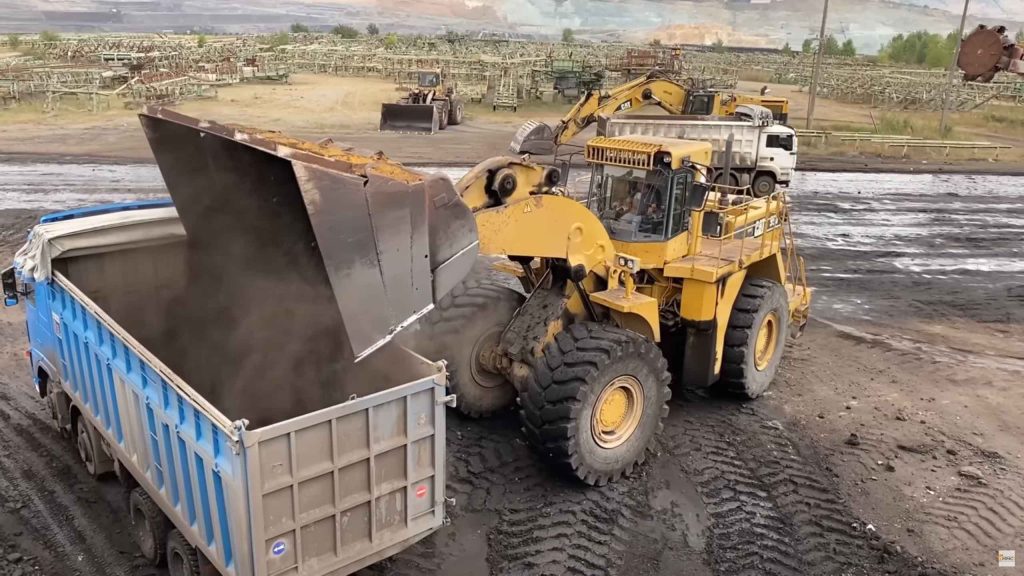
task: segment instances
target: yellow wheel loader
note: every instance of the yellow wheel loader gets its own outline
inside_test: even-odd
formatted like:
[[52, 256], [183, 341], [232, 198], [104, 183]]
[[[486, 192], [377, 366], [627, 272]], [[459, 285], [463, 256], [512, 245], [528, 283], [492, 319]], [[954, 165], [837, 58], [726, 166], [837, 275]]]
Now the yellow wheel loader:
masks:
[[584, 94], [576, 105], [554, 127], [532, 120], [523, 124], [516, 133], [510, 145], [510, 151], [517, 154], [526, 153], [537, 155], [552, 154], [558, 146], [567, 143], [588, 126], [598, 121], [599, 117], [631, 111], [647, 105], [657, 105], [671, 115], [706, 116], [734, 116], [740, 105], [760, 105], [771, 111], [775, 122], [784, 124], [788, 121], [789, 103], [785, 98], [762, 95], [734, 94], [711, 90], [700, 90], [683, 85], [659, 70], [653, 70], [646, 75], [607, 90], [594, 90]]
[[379, 131], [390, 131], [412, 133], [425, 133], [432, 134], [449, 126], [461, 124], [464, 119], [464, 103], [456, 93], [455, 85], [446, 81], [442, 72], [436, 71], [420, 71], [415, 74], [417, 85], [395, 104], [382, 104]]
[[591, 484], [603, 484], [630, 473], [646, 456], [669, 410], [670, 380], [694, 389], [717, 385], [744, 398], [757, 398], [767, 389], [777, 371], [787, 336], [806, 324], [811, 296], [789, 227], [788, 205], [782, 192], [755, 199], [746, 188], [713, 187], [704, 181], [712, 150], [709, 143], [650, 137], [595, 138], [586, 144], [585, 157], [591, 168], [591, 187], [584, 202], [558, 189], [559, 172], [516, 158], [495, 158], [479, 164], [456, 184], [456, 190], [474, 214], [481, 253], [504, 257], [495, 266], [519, 280], [525, 295], [500, 283], [476, 279], [455, 288], [426, 316], [424, 330], [433, 354], [449, 360], [450, 385], [464, 414], [479, 417], [518, 404], [527, 438], [549, 462]]

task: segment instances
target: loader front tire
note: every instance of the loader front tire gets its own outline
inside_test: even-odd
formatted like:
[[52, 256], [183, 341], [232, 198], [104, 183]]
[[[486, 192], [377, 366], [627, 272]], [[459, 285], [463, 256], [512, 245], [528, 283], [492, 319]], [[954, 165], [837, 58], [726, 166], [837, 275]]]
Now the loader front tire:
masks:
[[449, 125], [461, 125], [464, 119], [464, 102], [460, 99], [453, 99], [451, 102], [451, 111], [449, 117]]
[[463, 414], [474, 418], [485, 417], [511, 406], [516, 396], [516, 389], [496, 367], [498, 345], [502, 333], [526, 298], [511, 288], [482, 280], [468, 280], [457, 286], [437, 304], [436, 309], [427, 315], [424, 333], [425, 349], [427, 353], [448, 362], [449, 390], [457, 396], [457, 409]]
[[545, 347], [543, 356], [534, 362], [532, 377], [520, 394], [521, 418], [527, 439], [551, 464], [591, 485], [603, 485], [629, 474], [644, 461], [662, 427], [671, 395], [667, 362], [655, 343], [635, 333], [613, 326], [589, 322], [572, 324]]
[[789, 307], [786, 291], [779, 283], [761, 278], [747, 278], [733, 307], [725, 337], [720, 384], [729, 392], [746, 399], [754, 399], [762, 395], [769, 387], [776, 374], [782, 357], [789, 328]]

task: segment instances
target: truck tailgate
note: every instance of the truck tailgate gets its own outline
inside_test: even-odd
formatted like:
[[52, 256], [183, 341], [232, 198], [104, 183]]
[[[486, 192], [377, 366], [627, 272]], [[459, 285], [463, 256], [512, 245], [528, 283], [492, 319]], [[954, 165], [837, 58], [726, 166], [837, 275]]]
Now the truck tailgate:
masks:
[[428, 534], [443, 523], [445, 394], [443, 373], [251, 432], [243, 432], [249, 491], [256, 576], [347, 574], [390, 555]]

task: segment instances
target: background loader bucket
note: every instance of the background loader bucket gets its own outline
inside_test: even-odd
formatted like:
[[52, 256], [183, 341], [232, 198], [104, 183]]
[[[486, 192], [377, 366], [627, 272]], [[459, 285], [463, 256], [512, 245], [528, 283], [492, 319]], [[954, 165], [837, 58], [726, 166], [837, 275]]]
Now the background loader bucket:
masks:
[[515, 134], [510, 145], [510, 152], [518, 154], [549, 155], [554, 153], [554, 130], [546, 124], [531, 120], [523, 124]]
[[281, 326], [282, 340], [309, 334], [309, 323], [331, 323], [323, 332], [343, 336], [350, 360], [357, 360], [389, 341], [397, 332], [423, 314], [469, 272], [475, 261], [478, 245], [474, 218], [446, 176], [427, 176], [377, 156], [362, 156], [269, 132], [219, 125], [160, 108], [146, 108], [140, 117], [157, 162], [186, 232], [188, 245], [205, 266], [242, 294], [233, 297], [258, 299], [261, 306], [289, 309], [291, 326]]
[[407, 104], [395, 103], [393, 104], [382, 104], [379, 131], [390, 131], [395, 132], [432, 134], [437, 132], [439, 128], [438, 108], [432, 104]]

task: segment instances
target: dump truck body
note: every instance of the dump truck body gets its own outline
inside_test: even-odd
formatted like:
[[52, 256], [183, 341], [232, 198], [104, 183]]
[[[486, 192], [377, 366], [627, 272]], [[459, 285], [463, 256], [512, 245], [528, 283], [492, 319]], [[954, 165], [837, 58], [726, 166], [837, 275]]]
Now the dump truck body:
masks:
[[[727, 163], [726, 151], [728, 140], [732, 136], [731, 170], [739, 177], [732, 183], [739, 186], [751, 185], [760, 176], [769, 176], [779, 185], [788, 186], [795, 171], [797, 151], [795, 133], [791, 128], [745, 117], [687, 117], [626, 115], [609, 118], [604, 122], [603, 134], [610, 137], [623, 137], [633, 135], [651, 136], [700, 141], [706, 141], [712, 144], [712, 168], [721, 173]], [[774, 190], [759, 190], [755, 188], [755, 192], [762, 196], [769, 194]]]
[[[18, 267], [5, 276], [19, 276], [15, 293], [24, 295], [33, 373], [39, 393], [53, 404], [59, 425], [69, 428], [77, 418], [88, 422], [107, 456], [141, 485], [178, 530], [224, 575], [252, 575], [349, 573], [400, 550], [436, 529], [443, 522], [445, 373], [441, 367], [395, 346], [360, 364], [364, 387], [351, 399], [249, 430], [246, 418], [231, 419], [169, 367], [157, 353], [173, 346], [147, 325], [151, 319], [189, 315], [174, 305], [174, 292], [187, 289], [182, 268], [188, 260], [185, 235], [172, 207], [150, 207], [131, 211], [132, 218], [117, 218], [126, 212], [87, 216], [60, 223], [79, 225], [73, 235], [51, 235], [49, 250], [64, 251], [50, 262], [49, 276], [38, 282]], [[278, 400], [286, 400], [291, 382], [277, 382]], [[99, 218], [108, 222], [89, 229], [88, 221]]]
[[[362, 156], [258, 130], [224, 126], [153, 108], [140, 117], [172, 200], [82, 209], [43, 217], [2, 277], [6, 305], [25, 301], [33, 376], [58, 425], [76, 436], [85, 469], [95, 476], [114, 470], [130, 490], [133, 534], [149, 533], [139, 547], [152, 564], [184, 538], [223, 575], [345, 575], [395, 552], [430, 533], [443, 522], [445, 373], [443, 365], [427, 361], [392, 341], [395, 335], [434, 305], [473, 266], [477, 247], [474, 221], [447, 178], [426, 177], [379, 156]], [[141, 528], [135, 512], [146, 516], [146, 528], [170, 523], [175, 531], [164, 539], [163, 532]]]

